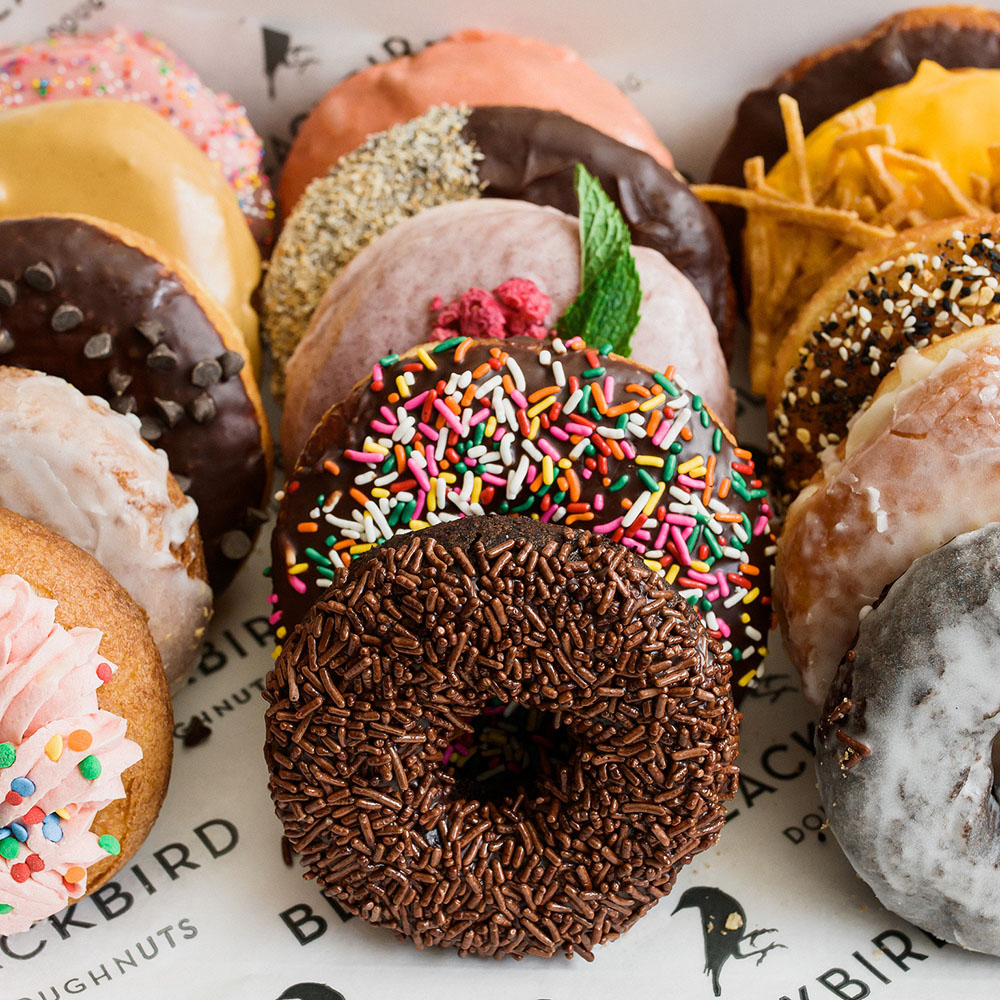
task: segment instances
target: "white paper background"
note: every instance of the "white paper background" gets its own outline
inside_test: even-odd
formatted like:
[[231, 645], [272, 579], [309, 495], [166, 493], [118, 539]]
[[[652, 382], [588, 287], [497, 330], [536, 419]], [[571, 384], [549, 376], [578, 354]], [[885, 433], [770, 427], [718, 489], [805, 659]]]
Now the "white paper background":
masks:
[[[168, 800], [146, 846], [99, 901], [85, 900], [72, 912], [0, 944], [0, 1000], [52, 1000], [80, 994], [105, 998], [255, 998], [275, 1000], [295, 983], [326, 983], [351, 1000], [476, 996], [476, 1000], [582, 1000], [627, 996], [643, 1000], [712, 997], [697, 911], [671, 912], [685, 887], [711, 885], [737, 898], [745, 909], [748, 929], [774, 928], [756, 944], [782, 943], [761, 959], [730, 959], [720, 971], [723, 998], [986, 998], [1000, 990], [1000, 961], [941, 947], [880, 907], [825, 833], [813, 774], [807, 713], [796, 690], [782, 692], [791, 672], [775, 635], [768, 667], [774, 696], [747, 700], [742, 743], [743, 785], [720, 843], [683, 871], [675, 891], [619, 941], [599, 951], [596, 962], [469, 960], [444, 952], [422, 953], [355, 919], [344, 923], [314, 888], [280, 860], [280, 831], [267, 793], [260, 686], [272, 660], [264, 626], [266, 553], [263, 544], [219, 606], [203, 668], [175, 703], [179, 729], [198, 713], [214, 730], [205, 745], [177, 751]], [[337, 78], [385, 55], [386, 38], [408, 38], [415, 46], [463, 26], [503, 28], [572, 45], [604, 74], [627, 88], [689, 173], [703, 176], [721, 143], [739, 97], [809, 51], [864, 31], [897, 5], [877, 2], [713, 2], [618, 0], [613, 4], [516, 2], [330, 3], [323, 0], [208, 2], [199, 7], [86, 0], [0, 0], [0, 43], [32, 39], [58, 23], [90, 30], [118, 23], [149, 30], [170, 42], [211, 84], [236, 94], [273, 151], [290, 137], [290, 123]], [[287, 32], [303, 59], [315, 59], [303, 70], [281, 65], [275, 75], [276, 100], [269, 100], [260, 26]], [[279, 914], [295, 907], [321, 917], [327, 930], [300, 944]], [[887, 931], [886, 948], [899, 954], [904, 935], [923, 959], [907, 958], [905, 971], [872, 941]], [[760, 413], [744, 420], [743, 439], [762, 441]]]

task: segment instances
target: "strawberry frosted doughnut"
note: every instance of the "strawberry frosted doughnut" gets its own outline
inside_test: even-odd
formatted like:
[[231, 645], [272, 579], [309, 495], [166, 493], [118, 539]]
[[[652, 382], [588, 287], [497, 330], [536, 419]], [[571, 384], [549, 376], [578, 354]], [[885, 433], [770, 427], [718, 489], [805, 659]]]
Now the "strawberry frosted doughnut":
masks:
[[804, 692], [811, 701], [821, 704], [838, 665], [858, 627], [859, 615], [920, 556], [937, 548], [956, 535], [1000, 519], [1000, 326], [987, 326], [956, 334], [917, 353], [901, 355], [895, 370], [883, 382], [870, 407], [852, 424], [844, 443], [824, 453], [824, 466], [789, 509], [779, 546], [775, 583], [775, 602], [790, 657], [802, 674]]
[[299, 131], [283, 168], [278, 193], [282, 215], [288, 216], [311, 179], [323, 175], [340, 157], [361, 145], [368, 136], [420, 115], [435, 105], [514, 105], [558, 111], [650, 154], [665, 166], [672, 167], [674, 161], [645, 118], [615, 85], [599, 76], [572, 50], [532, 38], [472, 29], [460, 31], [418, 53], [371, 66], [336, 85], [318, 103]]
[[0, 109], [15, 108], [44, 101], [89, 97], [105, 97], [141, 103], [155, 111], [180, 130], [220, 168], [239, 199], [240, 205], [259, 245], [265, 250], [273, 239], [274, 201], [267, 177], [261, 172], [262, 144], [247, 117], [246, 110], [226, 93], [215, 93], [200, 81], [195, 72], [162, 43], [141, 32], [132, 33], [118, 27], [99, 35], [58, 36], [27, 45], [0, 48]]
[[[344, 397], [380, 357], [402, 352], [431, 338], [431, 305], [437, 295], [447, 303], [472, 288], [492, 290], [512, 277], [532, 280], [551, 302], [548, 322], [553, 324], [579, 292], [580, 243], [578, 219], [556, 210], [523, 202], [488, 199], [463, 201], [429, 209], [399, 224], [363, 249], [329, 286], [287, 368], [282, 444], [287, 461], [293, 461], [325, 411]], [[694, 385], [726, 426], [734, 426], [734, 407], [726, 364], [709, 311], [692, 284], [658, 252], [645, 247], [632, 247], [643, 291], [639, 323], [631, 342], [631, 359], [660, 369], [670, 363]]]

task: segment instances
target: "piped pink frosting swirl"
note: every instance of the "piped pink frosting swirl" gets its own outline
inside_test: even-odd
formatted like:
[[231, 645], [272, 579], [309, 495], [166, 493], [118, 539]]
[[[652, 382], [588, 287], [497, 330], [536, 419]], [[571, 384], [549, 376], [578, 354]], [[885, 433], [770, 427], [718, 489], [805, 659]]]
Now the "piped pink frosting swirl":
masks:
[[126, 720], [98, 708], [96, 691], [117, 669], [99, 654], [100, 630], [80, 627], [68, 630], [55, 623], [56, 602], [35, 596], [27, 582], [15, 574], [0, 577], [0, 936], [15, 933], [58, 911], [86, 892], [86, 868], [121, 848], [114, 836], [98, 836], [90, 830], [96, 815], [106, 804], [125, 795], [121, 774], [142, 757], [139, 745], [125, 738]]

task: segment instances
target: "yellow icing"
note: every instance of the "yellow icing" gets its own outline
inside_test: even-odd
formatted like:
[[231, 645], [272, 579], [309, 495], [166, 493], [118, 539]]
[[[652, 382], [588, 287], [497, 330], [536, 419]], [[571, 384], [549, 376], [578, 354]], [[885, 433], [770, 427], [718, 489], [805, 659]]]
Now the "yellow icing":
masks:
[[6, 111], [0, 116], [0, 217], [77, 212], [109, 220], [143, 235], [186, 264], [225, 308], [243, 334], [255, 367], [259, 369], [258, 323], [249, 300], [260, 279], [261, 265], [259, 253], [236, 197], [218, 169], [181, 132], [151, 110], [130, 102], [80, 99], [50, 102]]
[[[984, 69], [947, 70], [926, 59], [909, 82], [880, 91], [849, 109], [854, 110], [870, 100], [875, 106], [877, 124], [892, 126], [896, 148], [940, 163], [966, 195], [972, 195], [971, 176], [994, 177], [987, 148], [1000, 142], [1000, 71]], [[833, 155], [835, 139], [844, 129], [832, 118], [812, 131], [806, 139], [806, 156], [811, 184], [819, 184]], [[897, 167], [892, 170], [903, 182], [913, 182], [926, 199], [921, 207], [932, 219], [955, 215], [952, 202], [943, 195], [937, 184], [920, 175]], [[837, 173], [852, 193], [861, 194], [868, 190], [860, 157], [854, 153], [845, 157]], [[797, 193], [794, 166], [787, 153], [767, 175], [767, 183], [790, 196]]]

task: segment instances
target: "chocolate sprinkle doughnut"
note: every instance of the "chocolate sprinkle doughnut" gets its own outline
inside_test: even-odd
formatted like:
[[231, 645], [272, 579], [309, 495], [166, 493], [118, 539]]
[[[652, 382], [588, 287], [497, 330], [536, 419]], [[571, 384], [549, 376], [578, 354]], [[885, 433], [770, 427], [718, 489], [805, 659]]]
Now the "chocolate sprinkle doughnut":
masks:
[[[82, 217], [50, 217], [0, 220], [0, 360], [3, 364], [34, 369], [62, 377], [85, 393], [105, 398], [115, 411], [139, 415], [145, 439], [167, 453], [171, 471], [196, 501], [210, 584], [218, 591], [232, 579], [243, 557], [230, 558], [222, 542], [228, 532], [238, 531], [253, 539], [260, 524], [253, 514], [267, 495], [270, 473], [269, 439], [257, 390], [232, 339], [222, 336], [230, 321], [194, 287], [177, 261], [166, 262], [159, 248], [126, 230]], [[248, 546], [228, 550], [246, 554]]]
[[993, 523], [958, 537], [912, 563], [861, 622], [859, 632], [832, 685], [816, 740], [819, 789], [830, 825], [851, 864], [885, 906], [935, 936], [974, 950], [1000, 955], [1000, 904], [996, 891], [996, 873], [1000, 858], [1000, 806], [997, 802], [992, 752], [1000, 727], [997, 710], [1000, 688], [996, 665], [1000, 649], [1000, 525]]
[[[286, 645], [264, 689], [271, 793], [291, 845], [331, 901], [424, 947], [437, 946], [485, 956], [579, 954], [590, 960], [595, 945], [616, 938], [671, 888], [679, 868], [715, 841], [724, 820], [723, 801], [735, 794], [737, 718], [729, 690], [729, 659], [682, 600], [626, 548], [583, 531], [493, 515], [447, 524], [387, 543], [343, 571]], [[572, 743], [567, 759], [549, 776], [539, 775], [496, 801], [460, 796], [443, 762], [447, 748], [492, 698], [548, 713]]]

